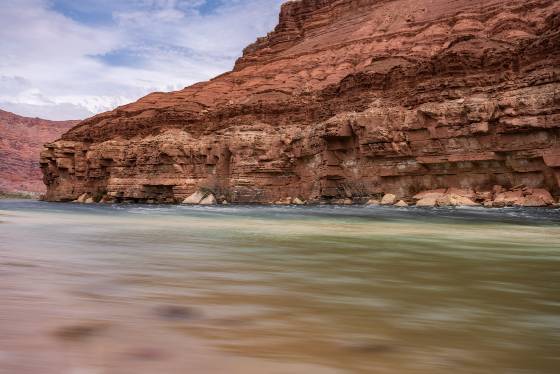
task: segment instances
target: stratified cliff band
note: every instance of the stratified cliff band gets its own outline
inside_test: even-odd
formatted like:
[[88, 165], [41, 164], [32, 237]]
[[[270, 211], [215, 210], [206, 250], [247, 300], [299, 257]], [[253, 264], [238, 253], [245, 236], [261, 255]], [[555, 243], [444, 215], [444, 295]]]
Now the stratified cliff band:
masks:
[[0, 194], [17, 192], [32, 193], [41, 193], [46, 190], [42, 180], [42, 174], [39, 165], [39, 155], [45, 142], [54, 141], [80, 121], [52, 121], [36, 118], [23, 117], [0, 109]]
[[49, 201], [69, 201], [85, 194], [105, 201], [178, 202], [201, 188], [231, 202], [273, 202], [295, 197], [312, 202], [339, 199], [363, 199], [389, 192], [404, 198], [423, 190], [450, 187], [472, 189], [480, 195], [501, 188], [541, 188], [560, 195], [560, 1], [550, 0], [301, 0], [283, 4], [277, 29], [246, 48], [233, 71], [175, 93], [152, 93], [139, 101], [83, 121], [57, 141], [47, 145], [40, 158]]

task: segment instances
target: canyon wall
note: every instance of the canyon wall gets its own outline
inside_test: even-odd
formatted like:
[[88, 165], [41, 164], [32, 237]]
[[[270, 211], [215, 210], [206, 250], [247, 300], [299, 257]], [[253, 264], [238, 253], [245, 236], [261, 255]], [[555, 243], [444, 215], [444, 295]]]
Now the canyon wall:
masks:
[[47, 191], [42, 181], [42, 175], [39, 163], [39, 156], [44, 143], [57, 139], [65, 132], [78, 123], [78, 121], [50, 121], [37, 118], [22, 117], [12, 113], [0, 110], [0, 192], [33, 192], [38, 193]]
[[55, 142], [46, 145], [40, 157], [49, 201], [70, 201], [85, 193], [105, 200], [143, 202], [179, 202], [202, 187], [231, 202], [272, 202], [295, 196], [311, 202], [347, 198], [358, 200], [389, 192], [405, 198], [425, 189], [452, 187], [490, 191], [493, 186], [543, 188], [560, 195], [560, 2], [551, 0], [301, 0], [284, 3], [276, 29], [246, 48], [232, 71], [174, 93], [152, 93], [136, 102], [83, 121]]

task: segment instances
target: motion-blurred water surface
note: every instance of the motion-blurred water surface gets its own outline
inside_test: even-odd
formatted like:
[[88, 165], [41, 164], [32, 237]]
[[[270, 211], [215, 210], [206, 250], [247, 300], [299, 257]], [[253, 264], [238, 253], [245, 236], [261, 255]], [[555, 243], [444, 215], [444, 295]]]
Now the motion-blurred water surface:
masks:
[[48, 374], [163, 373], [465, 373], [557, 373], [560, 369], [560, 214], [558, 210], [534, 209], [404, 209], [373, 207], [273, 207], [93, 206], [0, 200], [0, 373]]

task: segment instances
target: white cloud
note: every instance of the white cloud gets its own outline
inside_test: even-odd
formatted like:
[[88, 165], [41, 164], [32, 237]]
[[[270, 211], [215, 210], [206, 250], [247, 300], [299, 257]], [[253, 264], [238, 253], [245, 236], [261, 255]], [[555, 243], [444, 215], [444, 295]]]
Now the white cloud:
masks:
[[[135, 100], [149, 92], [177, 90], [201, 80], [206, 80], [231, 68], [235, 59], [246, 45], [272, 29], [277, 19], [277, 10], [281, 0], [131, 0], [124, 3], [105, 0], [96, 0], [85, 2], [69, 2], [65, 4], [84, 15], [94, 15], [99, 10], [109, 10], [108, 19], [98, 23], [95, 19], [84, 20], [54, 6], [59, 1], [63, 3], [70, 0], [1, 0], [0, 5], [0, 50], [2, 54], [0, 61], [0, 108], [21, 114], [52, 119], [68, 119], [83, 118]], [[219, 4], [209, 12], [200, 12], [199, 7], [207, 1]]]

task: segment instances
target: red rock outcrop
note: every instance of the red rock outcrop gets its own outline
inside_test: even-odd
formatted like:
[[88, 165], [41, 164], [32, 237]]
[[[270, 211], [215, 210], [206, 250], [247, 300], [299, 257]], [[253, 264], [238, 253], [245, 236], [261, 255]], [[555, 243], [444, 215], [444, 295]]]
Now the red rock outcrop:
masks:
[[308, 201], [338, 199], [366, 199], [389, 191], [399, 198], [410, 197], [422, 190], [453, 187], [491, 190], [494, 185], [547, 189], [557, 196], [560, 192], [560, 2], [551, 0], [301, 0], [284, 3], [277, 28], [245, 49], [232, 72], [174, 93], [152, 93], [139, 101], [83, 121], [56, 142], [46, 145], [41, 158], [48, 199], [56, 201], [72, 200], [85, 193], [126, 201], [178, 202], [202, 187], [232, 202], [274, 202], [295, 196]]
[[39, 163], [39, 156], [45, 142], [53, 141], [58, 138], [66, 131], [79, 122], [77, 121], [50, 121], [37, 118], [22, 117], [12, 113], [0, 110], [0, 191], [11, 192], [19, 191], [26, 192], [45, 192], [45, 186], [42, 180], [42, 175]]

